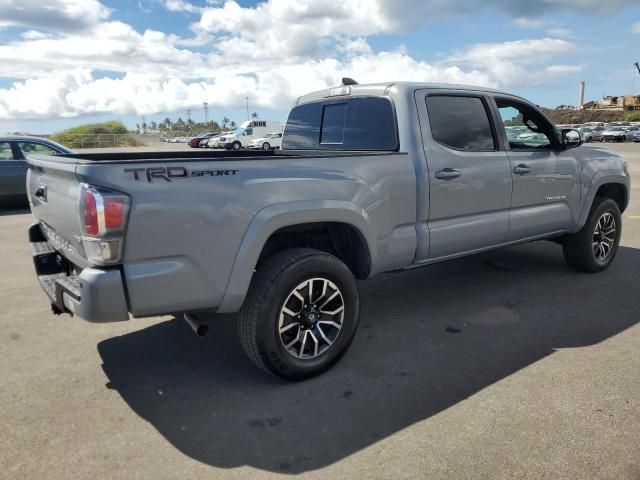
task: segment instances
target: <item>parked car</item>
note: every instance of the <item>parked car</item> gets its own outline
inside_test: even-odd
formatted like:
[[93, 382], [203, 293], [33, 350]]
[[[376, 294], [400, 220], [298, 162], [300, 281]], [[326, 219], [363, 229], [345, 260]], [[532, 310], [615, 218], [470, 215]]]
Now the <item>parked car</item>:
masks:
[[[28, 233], [37, 276], [56, 313], [70, 313], [97, 323], [164, 314], [182, 315], [196, 333], [204, 334], [208, 323], [219, 321], [218, 314], [237, 312], [238, 331], [243, 348], [256, 365], [270, 373], [293, 381], [324, 373], [345, 354], [358, 328], [360, 304], [357, 282], [385, 272], [409, 269], [515, 244], [547, 238], [561, 244], [567, 264], [579, 271], [594, 273], [607, 269], [615, 259], [631, 187], [627, 166], [618, 154], [595, 148], [577, 148], [583, 143], [577, 130], [557, 130], [534, 104], [506, 92], [463, 86], [398, 82], [374, 85], [345, 85], [300, 97], [290, 113], [283, 136], [281, 151], [124, 153], [31, 157], [29, 188], [34, 219]], [[518, 122], [546, 139], [533, 145], [508, 137], [504, 125]], [[47, 200], [37, 193], [49, 189]]]
[[220, 147], [232, 150], [237, 150], [248, 147], [250, 142], [255, 139], [264, 137], [267, 133], [282, 129], [278, 121], [253, 120], [255, 121], [247, 121], [241, 124], [241, 126], [232, 133], [224, 135], [220, 140]]
[[212, 137], [216, 135], [216, 133], [214, 132], [211, 132], [207, 133], [203, 133], [189, 139], [189, 146], [193, 148], [198, 148], [202, 145], [200, 145], [203, 140], [207, 140]]
[[25, 159], [25, 155], [45, 154], [49, 155], [74, 153], [73, 151], [57, 143], [42, 137], [22, 136], [0, 136], [0, 205], [11, 203], [26, 202], [26, 173], [28, 168]]
[[633, 142], [636, 143], [640, 142], [640, 129], [638, 130], [636, 130], [633, 134]]
[[583, 126], [577, 131], [579, 131], [584, 142], [588, 143], [594, 141], [601, 141], [603, 136], [604, 128], [600, 127]]
[[581, 125], [581, 127], [599, 128], [604, 129], [606, 128], [606, 124], [603, 122], [586, 122]]
[[221, 138], [225, 136], [225, 135], [229, 135], [233, 133], [232, 131], [227, 131], [229, 132], [224, 132], [220, 134], [218, 134], [210, 138], [208, 142], [208, 148], [216, 149], [218, 148], [222, 148], [221, 143]]
[[282, 133], [275, 133], [270, 133], [260, 138], [251, 141], [248, 146], [251, 149], [257, 149], [268, 150], [277, 149], [281, 147], [282, 137]]
[[623, 142], [628, 140], [632, 140], [634, 134], [628, 130], [628, 127], [622, 126], [611, 126], [602, 133], [602, 142], [609, 142], [611, 141], [616, 142]]

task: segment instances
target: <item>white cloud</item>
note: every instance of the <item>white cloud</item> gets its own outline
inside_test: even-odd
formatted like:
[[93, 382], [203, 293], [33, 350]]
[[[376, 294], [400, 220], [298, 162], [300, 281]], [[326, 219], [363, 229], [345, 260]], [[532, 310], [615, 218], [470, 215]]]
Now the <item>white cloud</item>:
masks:
[[564, 65], [560, 64], [558, 65], [551, 65], [545, 68], [548, 73], [555, 74], [561, 74], [574, 73], [578, 72], [582, 70], [582, 65]]
[[545, 20], [539, 18], [533, 19], [535, 18], [519, 17], [515, 18], [513, 22], [516, 27], [524, 29], [537, 29], [545, 26], [546, 22]]
[[31, 78], [69, 69], [88, 68], [114, 72], [152, 72], [168, 74], [201, 74], [202, 57], [198, 54], [174, 46], [175, 37], [161, 32], [150, 30], [140, 33], [128, 25], [121, 22], [103, 22], [89, 36], [82, 32], [68, 34], [52, 38], [38, 38], [13, 42], [0, 46], [0, 77], [17, 78]]
[[164, 5], [167, 10], [172, 11], [181, 11], [191, 13], [198, 13], [204, 10], [202, 7], [198, 7], [189, 2], [185, 0], [164, 0]]
[[[295, 0], [268, 0], [253, 7], [243, 7], [234, 1], [221, 2], [210, 0], [200, 6], [185, 0], [162, 0], [168, 10], [199, 14], [192, 26], [194, 38], [184, 38], [153, 30], [140, 32], [120, 21], [108, 21], [109, 10], [96, 0], [41, 0], [45, 14], [32, 18], [23, 14], [12, 0], [0, 0], [0, 22], [25, 28], [21, 38], [0, 46], [0, 77], [18, 79], [9, 88], [0, 89], [0, 119], [25, 118], [44, 118], [106, 112], [117, 114], [167, 112], [196, 106], [206, 99], [212, 107], [238, 107], [248, 94], [257, 107], [286, 108], [300, 94], [336, 85], [344, 75], [362, 82], [405, 80], [457, 83], [502, 87], [543, 83], [556, 76], [578, 71], [581, 67], [554, 60], [576, 48], [571, 42], [555, 38], [521, 40], [512, 42], [479, 44], [438, 56], [431, 62], [416, 60], [403, 46], [387, 52], [375, 52], [367, 40], [371, 35], [399, 33], [423, 23], [449, 15], [476, 10], [486, 5], [501, 8], [523, 25], [541, 21], [535, 15], [540, 11], [580, 7], [589, 12], [627, 4], [627, 0], [594, 1], [590, 0], [540, 0], [544, 5], [508, 0], [492, 0], [481, 3], [474, 0]], [[34, 12], [36, 0], [21, 0]], [[112, 72], [106, 76], [96, 71]], [[52, 22], [43, 26], [44, 18]]]
[[79, 30], [98, 23], [108, 18], [111, 11], [97, 0], [0, 0], [0, 26], [14, 26], [54, 31], [64, 31]]
[[547, 34], [555, 37], [570, 38], [574, 37], [574, 33], [571, 29], [563, 27], [554, 27], [556, 28], [551, 28], [546, 30]]
[[457, 52], [450, 56], [448, 62], [464, 66], [470, 66], [486, 73], [497, 83], [502, 86], [521, 85], [534, 85], [539, 84], [549, 79], [549, 74], [561, 74], [566, 66], [551, 65], [547, 64], [553, 57], [573, 51], [577, 47], [572, 43], [561, 39], [545, 38], [544, 39], [522, 40], [500, 43], [489, 43], [477, 44]]
[[46, 34], [46, 33], [35, 30], [27, 30], [29, 31], [22, 32], [20, 36], [25, 40], [38, 40], [48, 38], [50, 37], [50, 34]]
[[94, 78], [89, 70], [79, 69], [15, 83], [9, 89], [0, 89], [0, 119], [63, 117], [89, 113], [112, 112], [116, 114], [166, 112], [200, 105], [205, 98], [213, 107], [232, 107], [243, 104], [245, 96], [250, 95], [256, 107], [288, 107], [297, 96], [336, 85], [343, 75], [370, 82], [387, 81], [391, 71], [396, 79], [486, 85], [492, 85], [492, 80], [480, 71], [466, 71], [454, 66], [438, 66], [418, 61], [400, 52], [387, 52], [377, 54], [367, 53], [341, 62], [335, 59], [311, 60], [302, 63], [250, 74], [239, 74], [233, 69], [221, 69], [215, 72], [211, 81], [192, 81], [150, 73], [128, 74], [118, 79]]

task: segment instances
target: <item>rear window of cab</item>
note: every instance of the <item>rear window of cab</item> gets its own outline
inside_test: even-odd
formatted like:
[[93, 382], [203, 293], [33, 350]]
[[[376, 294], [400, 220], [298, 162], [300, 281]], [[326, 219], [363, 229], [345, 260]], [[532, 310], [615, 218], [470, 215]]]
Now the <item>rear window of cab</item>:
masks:
[[299, 150], [365, 150], [396, 151], [398, 147], [397, 129], [393, 105], [389, 99], [380, 97], [340, 97], [342, 98], [304, 104], [293, 108], [288, 118], [283, 137], [282, 149]]

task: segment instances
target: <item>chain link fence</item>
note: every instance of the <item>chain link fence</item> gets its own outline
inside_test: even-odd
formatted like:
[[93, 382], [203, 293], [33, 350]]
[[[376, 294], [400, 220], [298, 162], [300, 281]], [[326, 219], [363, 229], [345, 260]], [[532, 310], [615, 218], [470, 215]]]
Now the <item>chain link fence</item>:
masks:
[[145, 146], [160, 142], [160, 135], [142, 134], [143, 135], [135, 134], [57, 134], [50, 136], [51, 140], [55, 141], [71, 149], [98, 148], [125, 147], [134, 147]]

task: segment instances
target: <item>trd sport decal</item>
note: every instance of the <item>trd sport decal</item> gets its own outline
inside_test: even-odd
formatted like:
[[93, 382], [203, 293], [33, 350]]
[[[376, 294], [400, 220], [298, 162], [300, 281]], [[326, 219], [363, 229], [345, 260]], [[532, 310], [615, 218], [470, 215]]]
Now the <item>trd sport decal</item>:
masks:
[[149, 183], [159, 180], [163, 180], [167, 182], [171, 182], [177, 179], [185, 179], [197, 177], [214, 177], [234, 175], [240, 170], [231, 170], [227, 169], [221, 170], [194, 170], [190, 171], [184, 167], [153, 167], [149, 168], [133, 168], [123, 170], [128, 173], [132, 173], [134, 180], [139, 181], [146, 179]]

